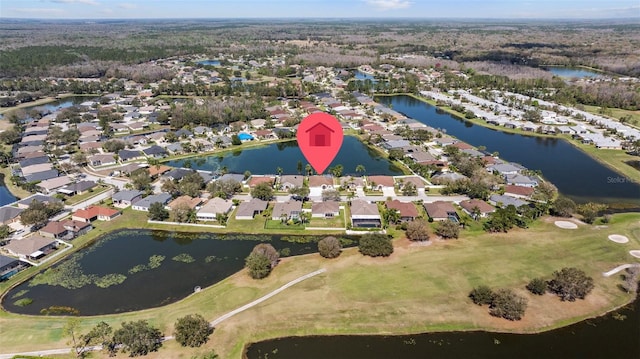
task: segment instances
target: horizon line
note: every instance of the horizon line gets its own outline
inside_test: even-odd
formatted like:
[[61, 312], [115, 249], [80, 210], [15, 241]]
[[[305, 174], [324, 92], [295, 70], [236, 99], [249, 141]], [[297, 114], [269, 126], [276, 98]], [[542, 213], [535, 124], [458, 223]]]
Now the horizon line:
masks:
[[135, 18], [116, 18], [50, 18], [28, 17], [4, 17], [0, 16], [0, 22], [6, 20], [34, 20], [57, 21], [102, 21], [125, 20], [132, 21], [147, 20], [424, 20], [451, 20], [472, 21], [476, 20], [480, 21], [484, 20], [517, 21], [614, 21], [631, 20], [636, 21], [640, 19], [640, 16], [632, 17], [616, 17], [600, 18], [588, 17], [578, 18], [568, 17], [564, 18], [558, 17], [519, 17], [515, 18], [511, 17], [422, 17], [403, 16], [383, 17], [306, 17], [302, 16], [298, 17], [201, 17], [167, 17], [147, 18], [143, 17]]

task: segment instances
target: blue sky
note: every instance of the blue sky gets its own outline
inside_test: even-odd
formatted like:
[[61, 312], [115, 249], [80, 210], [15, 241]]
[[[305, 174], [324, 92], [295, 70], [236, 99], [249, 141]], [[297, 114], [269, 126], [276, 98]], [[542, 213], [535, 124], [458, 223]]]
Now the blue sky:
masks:
[[361, 17], [462, 18], [513, 18], [517, 19], [536, 18], [589, 18], [593, 19], [610, 18], [640, 18], [640, 0], [441, 0], [231, 0], [21, 0], [0, 0], [0, 18], [95, 19], [126, 18], [264, 18], [283, 17], [294, 18], [307, 17], [338, 18]]

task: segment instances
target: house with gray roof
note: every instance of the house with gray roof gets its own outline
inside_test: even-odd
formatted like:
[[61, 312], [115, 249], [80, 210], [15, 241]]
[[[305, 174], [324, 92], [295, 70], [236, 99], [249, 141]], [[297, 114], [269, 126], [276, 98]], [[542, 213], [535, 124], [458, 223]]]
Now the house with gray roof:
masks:
[[47, 156], [41, 156], [37, 157], [29, 158], [23, 160], [19, 162], [20, 167], [23, 168], [34, 165], [42, 164], [50, 162], [49, 161], [49, 157]]
[[24, 199], [17, 202], [18, 209], [19, 208], [24, 209], [28, 208], [32, 201], [36, 201], [41, 202], [46, 204], [49, 203], [57, 202], [61, 202], [62, 201], [54, 197], [48, 196], [41, 194], [35, 194], [33, 195], [28, 197]]
[[280, 180], [279, 185], [282, 190], [289, 190], [296, 187], [301, 187], [303, 186], [304, 178], [302, 175], [282, 175], [281, 177], [280, 175]]
[[510, 205], [512, 205], [517, 208], [523, 206], [528, 205], [528, 202], [522, 200], [511, 196], [494, 194], [495, 195], [491, 195], [488, 202], [493, 205], [499, 207], [504, 208]]
[[89, 191], [98, 185], [96, 182], [86, 180], [75, 183], [69, 185], [59, 189], [57, 192], [67, 195], [71, 196], [84, 193]]
[[161, 158], [167, 155], [167, 151], [163, 148], [157, 145], [154, 145], [141, 151], [148, 157], [157, 158]]
[[176, 143], [172, 143], [167, 146], [166, 149], [168, 151], [175, 154], [178, 153], [182, 153], [183, 151], [183, 147], [181, 143], [177, 142]]
[[52, 170], [48, 170], [40, 172], [29, 174], [31, 175], [24, 176], [25, 181], [29, 183], [32, 182], [38, 182], [53, 178], [58, 177], [59, 173], [56, 169], [50, 169]]
[[0, 207], [0, 223], [3, 224], [7, 224], [15, 222], [19, 220], [19, 217], [23, 209], [10, 206], [3, 206], [5, 207]]
[[223, 181], [234, 180], [241, 183], [242, 182], [244, 181], [244, 175], [242, 174], [226, 173], [218, 178], [217, 181]]
[[166, 193], [161, 193], [159, 194], [151, 195], [140, 200], [132, 204], [132, 209], [142, 211], [148, 212], [150, 206], [154, 203], [160, 203], [165, 206], [172, 198], [170, 194]]
[[361, 200], [355, 200], [351, 202], [351, 219], [353, 227], [372, 228], [380, 228], [382, 224], [381, 217], [377, 206], [375, 203], [371, 203]]
[[19, 270], [25, 266], [24, 263], [17, 259], [8, 256], [0, 255], [0, 281], [5, 280], [16, 274]]
[[285, 220], [294, 219], [298, 219], [302, 210], [302, 201], [289, 201], [287, 202], [279, 202], [275, 204], [272, 213], [272, 220], [278, 220], [287, 219]]
[[212, 221], [217, 219], [217, 214], [227, 214], [231, 211], [233, 206], [233, 202], [228, 200], [217, 197], [211, 199], [206, 203], [202, 206], [201, 206], [196, 215], [198, 220], [207, 221]]
[[142, 157], [141, 153], [139, 151], [131, 150], [121, 150], [118, 152], [118, 156], [121, 162], [122, 161], [128, 161], [140, 158]]
[[505, 176], [505, 181], [507, 185], [512, 185], [526, 187], [536, 187], [538, 184], [538, 180], [533, 177], [519, 174], [509, 174]]
[[179, 181], [187, 175], [196, 171], [190, 169], [180, 168], [176, 168], [164, 174], [163, 177], [168, 179], [173, 180]]
[[504, 176], [504, 175], [515, 174], [519, 173], [525, 168], [519, 165], [512, 163], [500, 163], [502, 164], [498, 164], [492, 165], [487, 167], [487, 171], [492, 172], [496, 172]]
[[142, 199], [143, 192], [136, 190], [125, 190], [114, 193], [112, 196], [113, 205], [118, 208], [125, 208], [130, 206], [138, 201]]
[[262, 213], [268, 207], [268, 202], [261, 200], [257, 198], [253, 198], [247, 202], [243, 202], [238, 206], [235, 217], [238, 220], [249, 220], [253, 219], [255, 215]]

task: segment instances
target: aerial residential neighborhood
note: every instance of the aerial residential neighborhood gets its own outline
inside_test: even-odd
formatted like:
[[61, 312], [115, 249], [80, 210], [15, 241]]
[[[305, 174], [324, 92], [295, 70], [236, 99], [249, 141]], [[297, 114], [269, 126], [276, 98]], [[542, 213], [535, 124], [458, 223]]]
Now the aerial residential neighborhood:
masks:
[[[0, 18], [0, 304], [0, 358], [149, 356], [155, 358], [257, 358], [522, 357], [555, 356], [637, 358], [638, 285], [640, 277], [640, 74], [637, 63], [640, 34], [637, 22], [590, 0], [579, 7], [564, 0], [533, 12], [531, 4], [457, 1], [439, 4], [404, 1], [373, 1], [308, 3], [236, 1], [251, 19], [223, 19], [230, 5], [225, 2], [113, 3], [94, 0], [3, 3]], [[596, 339], [616, 335], [616, 346], [603, 346]], [[354, 21], [334, 18], [343, 14], [359, 14]], [[599, 19], [577, 18], [592, 11]], [[189, 10], [194, 19], [178, 19]], [[321, 17], [309, 19], [311, 8]]]

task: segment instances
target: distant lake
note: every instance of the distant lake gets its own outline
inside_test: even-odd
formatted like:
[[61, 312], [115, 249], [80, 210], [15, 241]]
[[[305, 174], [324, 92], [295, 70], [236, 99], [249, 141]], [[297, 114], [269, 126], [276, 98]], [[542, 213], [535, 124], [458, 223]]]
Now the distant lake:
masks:
[[[53, 306], [64, 306], [76, 308], [83, 315], [94, 315], [126, 312], [167, 305], [194, 293], [194, 286], [209, 287], [244, 268], [244, 261], [254, 247], [261, 242], [268, 242], [278, 250], [289, 248], [291, 256], [317, 252], [317, 243], [295, 243], [282, 240], [282, 235], [223, 234], [209, 233], [186, 233], [144, 230], [121, 230], [105, 235], [89, 247], [71, 255], [52, 267], [53, 271], [63, 269], [64, 278], [74, 278], [69, 281], [74, 284], [65, 286], [45, 284], [32, 285], [35, 279], [24, 282], [8, 292], [1, 305], [8, 311], [27, 314], [39, 314], [41, 309]], [[106, 287], [95, 285], [95, 278], [119, 274], [126, 277], [123, 282]], [[28, 297], [33, 300], [32, 304], [22, 307], [14, 305], [15, 300]], [[150, 265], [152, 256], [161, 256], [155, 265]], [[87, 279], [88, 283], [77, 288], [75, 284]]]
[[358, 80], [364, 81], [365, 80], [370, 80], [374, 83], [378, 82], [377, 81], [374, 76], [374, 75], [363, 72], [359, 70], [356, 70], [355, 73], [355, 79]]
[[209, 60], [205, 60], [197, 62], [198, 64], [205, 65], [214, 66], [218, 66], [220, 65], [220, 61], [219, 60], [215, 60], [207, 59]]
[[587, 78], [591, 78], [602, 77], [604, 74], [581, 68], [557, 67], [549, 67], [545, 69], [554, 75], [559, 77], [571, 79], [569, 78], [580, 78], [578, 79]]
[[565, 140], [553, 138], [545, 138], [508, 133], [491, 129], [465, 121], [442, 111], [424, 102], [408, 96], [380, 96], [375, 99], [380, 103], [392, 106], [394, 110], [432, 127], [441, 129], [450, 135], [475, 146], [485, 146], [489, 153], [498, 152], [501, 158], [521, 164], [532, 170], [538, 170], [559, 189], [561, 193], [580, 203], [589, 202], [628, 204], [636, 208], [640, 207], [640, 185], [626, 179], [573, 146]]
[[[282, 168], [284, 174], [297, 174], [297, 164], [300, 160], [305, 168], [307, 162], [299, 148], [296, 140], [287, 142], [277, 143], [253, 149], [242, 150], [218, 155], [212, 155], [182, 160], [171, 161], [166, 164], [175, 167], [181, 167], [190, 166], [194, 169], [208, 171], [216, 171], [225, 166], [230, 173], [243, 173], [247, 170], [254, 174], [275, 174], [278, 167]], [[361, 163], [365, 168], [367, 175], [401, 175], [403, 171], [375, 152], [370, 149], [356, 138], [351, 136], [345, 136], [342, 146], [338, 154], [329, 167], [340, 164], [344, 166], [343, 174], [348, 175], [358, 175], [354, 169]]]

